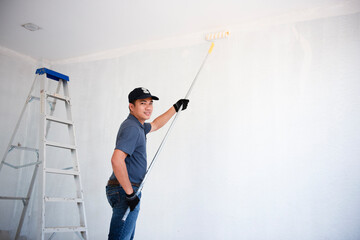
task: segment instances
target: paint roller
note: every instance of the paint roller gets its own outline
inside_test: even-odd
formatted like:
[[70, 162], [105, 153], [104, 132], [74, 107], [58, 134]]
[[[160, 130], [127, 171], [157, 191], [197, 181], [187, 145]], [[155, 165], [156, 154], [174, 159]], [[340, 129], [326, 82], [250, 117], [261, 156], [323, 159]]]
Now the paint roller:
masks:
[[230, 34], [230, 32], [228, 31], [222, 31], [224, 32], [220, 32], [210, 33], [205, 36], [205, 39], [208, 41], [212, 41], [222, 39], [228, 38]]
[[[224, 32], [220, 32], [210, 33], [205, 35], [205, 40], [212, 42], [207, 54], [202, 63], [186, 95], [185, 94], [185, 99], [189, 99], [188, 98], [195, 84], [202, 69], [206, 62], [214, 47], [214, 41], [222, 39], [225, 39], [229, 37], [230, 33], [229, 31], [222, 31]], [[182, 108], [182, 105], [175, 115], [157, 151], [154, 156], [152, 161], [149, 166], [147, 170], [143, 180], [140, 185], [136, 193], [137, 197], [141, 192], [143, 187], [161, 151], [166, 141], [169, 134], [175, 123], [181, 112]], [[130, 212], [130, 207], [128, 207], [122, 219], [125, 222]]]

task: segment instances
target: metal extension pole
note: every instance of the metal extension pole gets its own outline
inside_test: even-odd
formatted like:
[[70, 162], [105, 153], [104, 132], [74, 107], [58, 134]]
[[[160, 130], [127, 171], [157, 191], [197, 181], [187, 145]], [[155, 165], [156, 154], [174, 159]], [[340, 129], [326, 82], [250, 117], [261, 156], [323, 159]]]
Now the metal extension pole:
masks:
[[[171, 130], [180, 114], [182, 109], [182, 105], [176, 114], [174, 118], [163, 139], [154, 157], [147, 170], [143, 180], [138, 189], [136, 193], [137, 197], [140, 194], [149, 174], [151, 171], [155, 162], [163, 147]], [[188, 98], [197, 79], [204, 65], [214, 46], [214, 43], [212, 43], [205, 58], [202, 63], [202, 64], [195, 77], [185, 97], [186, 100]], [[128, 207], [122, 219], [125, 222], [130, 212], [130, 207]]]

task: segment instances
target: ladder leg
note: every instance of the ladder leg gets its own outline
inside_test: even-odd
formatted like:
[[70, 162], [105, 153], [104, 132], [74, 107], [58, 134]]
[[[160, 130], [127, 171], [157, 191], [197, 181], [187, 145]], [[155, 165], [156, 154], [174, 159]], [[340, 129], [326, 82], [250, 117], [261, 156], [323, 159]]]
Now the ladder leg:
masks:
[[46, 127], [46, 121], [45, 117], [46, 113], [46, 100], [47, 98], [45, 88], [45, 77], [42, 77], [40, 83], [40, 114], [39, 137], [39, 156], [41, 164], [41, 167], [39, 180], [40, 200], [39, 199], [40, 211], [39, 221], [38, 223], [40, 227], [40, 238], [38, 239], [44, 240], [45, 218], [45, 201], [44, 203], [45, 195], [45, 180], [46, 176], [45, 172], [46, 164], [46, 149], [45, 145]]
[[36, 82], [37, 76], [36, 76], [33, 82], [27, 98], [22, 110], [22, 111], [16, 125], [12, 135], [9, 142], [8, 146], [0, 164], [0, 172], [3, 166], [8, 153], [10, 149], [16, 134], [19, 127], [20, 123], [22, 119], [28, 103], [31, 98], [31, 95], [32, 93]]
[[[8, 154], [13, 148], [13, 146], [12, 145], [22, 119], [28, 104], [31, 100], [33, 96], [32, 95], [33, 92], [36, 84], [37, 79], [37, 75], [35, 77], [24, 105], [22, 109], [21, 113], [16, 124], [15, 128], [11, 137], [7, 148], [0, 165], [0, 172], [4, 164], [8, 165], [5, 161]], [[27, 210], [30, 197], [31, 194], [33, 189], [35, 178], [36, 180], [36, 174], [38, 166], [38, 163], [36, 163], [34, 169], [33, 174], [26, 197], [22, 199], [23, 204], [23, 208], [16, 232], [15, 239], [18, 239], [20, 235], [23, 223]], [[30, 149], [25, 147], [25, 151]], [[12, 167], [16, 169], [20, 167], [16, 167], [12, 166]], [[26, 166], [28, 165], [23, 165]], [[38, 158], [37, 161], [38, 162]]]
[[20, 235], [20, 234], [24, 220], [26, 212], [28, 207], [29, 201], [31, 196], [35, 181], [38, 169], [39, 163], [37, 163], [34, 168], [33, 174], [28, 191], [26, 198], [26, 199], [23, 203], [24, 205], [20, 220], [18, 226], [15, 239], [19, 239]]
[[[80, 225], [83, 226], [87, 226], [85, 213], [85, 209], [84, 202], [80, 202], [82, 203], [77, 203], [79, 215], [80, 217]], [[75, 176], [74, 177], [75, 184], [76, 186], [77, 193], [77, 198], [84, 199], [83, 194], [83, 187], [82, 189], [80, 174]], [[73, 164], [74, 170], [76, 170], [80, 172], [78, 160], [77, 151], [76, 149], [72, 150], [71, 149], [71, 153]], [[76, 146], [75, 130], [73, 125], [68, 125], [68, 130], [70, 138], [70, 143]], [[65, 102], [66, 111], [68, 119], [72, 120], [71, 104], [69, 102]], [[63, 87], [65, 96], [69, 96], [68, 82], [67, 81], [63, 81]], [[82, 238], [86, 240], [88, 239], [87, 232], [86, 230], [85, 232], [81, 232], [81, 234]]]

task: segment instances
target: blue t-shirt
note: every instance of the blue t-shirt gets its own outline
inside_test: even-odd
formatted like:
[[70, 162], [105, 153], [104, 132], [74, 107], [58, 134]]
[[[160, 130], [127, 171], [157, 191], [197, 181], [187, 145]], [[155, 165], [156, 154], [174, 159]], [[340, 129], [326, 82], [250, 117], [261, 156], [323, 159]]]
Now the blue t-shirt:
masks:
[[[146, 134], [150, 132], [151, 128], [151, 124], [145, 122], [143, 126], [132, 114], [129, 114], [128, 118], [122, 123], [118, 132], [115, 149], [118, 149], [128, 154], [125, 160], [130, 182], [133, 183], [141, 183], [145, 175], [147, 167], [146, 141]], [[114, 172], [109, 179], [116, 179]]]

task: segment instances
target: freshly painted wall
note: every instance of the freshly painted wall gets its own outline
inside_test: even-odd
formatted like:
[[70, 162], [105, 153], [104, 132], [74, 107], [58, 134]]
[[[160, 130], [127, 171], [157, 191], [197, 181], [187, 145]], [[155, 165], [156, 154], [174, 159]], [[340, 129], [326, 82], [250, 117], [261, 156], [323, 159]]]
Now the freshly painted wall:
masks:
[[[143, 191], [141, 210], [137, 225], [136, 239], [220, 239], [313, 240], [317, 239], [346, 240], [360, 239], [360, 124], [360, 13], [277, 24], [250, 26], [235, 30], [229, 39], [217, 42], [192, 92], [188, 109], [181, 114]], [[161, 99], [154, 106], [153, 119], [185, 95], [210, 45], [206, 42], [185, 45], [176, 44], [131, 51], [107, 58], [54, 62], [51, 68], [69, 76], [73, 108], [89, 231], [91, 239], [106, 239], [112, 211], [105, 197], [105, 184], [112, 171], [110, 161], [118, 128], [128, 113], [127, 94], [135, 87], [144, 86]], [[0, 57], [1, 97], [1, 151], [4, 151], [30, 84], [36, 64], [17, 57], [10, 58], [2, 53]], [[165, 127], [157, 132], [148, 135], [148, 159], [152, 159], [166, 131]], [[7, 220], [2, 217], [0, 226], [7, 226]], [[24, 231], [29, 235], [32, 230], [28, 226]], [[0, 188], [7, 185], [1, 180]]]

